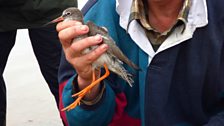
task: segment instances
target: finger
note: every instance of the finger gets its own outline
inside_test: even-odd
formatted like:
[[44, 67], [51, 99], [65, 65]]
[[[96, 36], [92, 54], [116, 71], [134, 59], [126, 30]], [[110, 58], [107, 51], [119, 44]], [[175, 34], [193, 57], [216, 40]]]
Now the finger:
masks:
[[81, 35], [88, 33], [89, 28], [87, 27], [89, 26], [83, 25], [78, 25], [80, 26], [75, 26], [69, 27], [60, 31], [58, 35], [60, 40], [63, 46], [64, 45], [66, 47], [70, 46], [72, 40], [78, 36]]
[[82, 51], [87, 48], [91, 46], [96, 45], [102, 42], [102, 37], [98, 35], [94, 36], [88, 37], [72, 43], [72, 45], [67, 47], [67, 49], [64, 45], [63, 48], [64, 52], [65, 50], [66, 57], [68, 60], [82, 55]]
[[82, 23], [81, 22], [72, 20], [73, 21], [59, 22], [56, 27], [56, 28], [58, 32], [66, 28], [77, 25], [82, 25]]
[[96, 36], [87, 37], [78, 41], [72, 43], [71, 48], [74, 52], [80, 53], [85, 49], [91, 46], [94, 46], [100, 44], [102, 41], [102, 37], [100, 35], [96, 35]]
[[80, 73], [80, 71], [86, 73], [88, 72], [86, 71], [92, 70], [92, 68], [88, 68], [88, 67], [92, 67], [92, 63], [97, 59], [109, 48], [108, 45], [104, 44], [100, 46], [90, 53], [89, 53], [85, 55], [79, 56], [81, 57], [71, 58], [67, 60], [72, 64], [73, 64], [74, 68], [76, 68], [77, 72], [79, 71]]

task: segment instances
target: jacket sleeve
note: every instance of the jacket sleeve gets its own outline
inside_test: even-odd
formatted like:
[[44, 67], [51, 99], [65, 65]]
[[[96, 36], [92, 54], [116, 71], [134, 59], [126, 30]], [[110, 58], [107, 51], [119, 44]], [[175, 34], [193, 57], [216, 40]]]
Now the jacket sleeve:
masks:
[[[67, 120], [69, 125], [72, 126], [89, 126], [91, 123], [91, 125], [102, 126], [108, 125], [112, 119], [112, 118], [114, 114], [116, 104], [115, 101], [115, 94], [109, 85], [105, 82], [105, 86], [106, 88], [104, 92], [103, 96], [97, 105], [87, 107], [79, 106], [67, 112], [66, 113]], [[65, 107], [67, 106], [74, 102], [74, 99], [71, 97], [73, 88], [73, 81], [75, 77], [74, 75], [73, 77], [71, 77], [65, 86], [62, 95], [63, 104]]]

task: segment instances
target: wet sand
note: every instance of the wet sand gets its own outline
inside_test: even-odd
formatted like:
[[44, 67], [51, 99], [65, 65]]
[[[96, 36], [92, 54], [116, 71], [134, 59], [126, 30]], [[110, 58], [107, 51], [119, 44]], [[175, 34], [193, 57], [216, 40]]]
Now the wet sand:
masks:
[[32, 50], [30, 41], [29, 40], [27, 30], [18, 30], [16, 44], [11, 52], [5, 71], [4, 75], [7, 86], [7, 126], [62, 126], [59, 116], [59, 114], [56, 108], [56, 104], [50, 91], [47, 85], [40, 72], [37, 61]]

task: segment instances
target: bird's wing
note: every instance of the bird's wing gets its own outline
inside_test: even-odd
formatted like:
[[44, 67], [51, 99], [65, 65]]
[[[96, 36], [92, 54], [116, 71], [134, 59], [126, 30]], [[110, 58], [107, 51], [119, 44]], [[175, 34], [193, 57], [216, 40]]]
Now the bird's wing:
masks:
[[107, 46], [108, 44], [110, 48], [108, 49], [107, 53], [111, 53], [109, 54], [113, 56], [113, 57], [117, 57], [119, 59], [122, 61], [122, 57], [121, 60], [119, 57], [119, 55], [123, 55], [123, 54], [120, 49], [116, 46], [115, 42], [109, 35], [107, 30], [104, 29], [106, 28], [100, 27], [98, 26], [93, 23], [94, 22], [89, 21], [85, 24], [89, 27], [89, 35], [92, 36], [97, 35], [97, 34], [101, 35], [103, 39], [103, 43], [107, 44]]
[[108, 32], [105, 27], [100, 27], [96, 25], [91, 21], [89, 21], [85, 24], [89, 27], [89, 34], [92, 36], [98, 34], [108, 34]]
[[125, 56], [122, 51], [118, 47], [115, 42], [105, 29], [94, 24], [93, 22], [89, 21], [88, 20], [87, 25], [89, 28], [89, 35], [91, 36], [99, 34], [103, 37], [103, 43], [107, 44], [109, 46], [109, 50], [108, 48], [107, 53], [109, 53], [112, 57], [125, 63], [131, 67], [137, 70], [139, 70], [139, 67], [136, 65]]

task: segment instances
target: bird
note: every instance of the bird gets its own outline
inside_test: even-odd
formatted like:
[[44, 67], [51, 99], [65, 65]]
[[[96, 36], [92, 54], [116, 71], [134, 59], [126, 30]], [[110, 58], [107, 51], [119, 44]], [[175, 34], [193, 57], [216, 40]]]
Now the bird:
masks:
[[[86, 25], [89, 27], [89, 31], [87, 34], [79, 36], [73, 39], [72, 42], [76, 42], [78, 40], [85, 38], [89, 36], [93, 36], [98, 35], [102, 36], [103, 41], [101, 42], [107, 44], [110, 48], [95, 61], [92, 64], [93, 73], [92, 78], [92, 83], [88, 86], [79, 92], [71, 96], [73, 97], [77, 97], [77, 98], [73, 103], [66, 107], [62, 109], [62, 111], [74, 109], [77, 105], [80, 105], [81, 100], [87, 93], [91, 91], [91, 89], [105, 79], [110, 75], [110, 71], [116, 74], [121, 78], [127, 82], [131, 87], [134, 82], [133, 79], [133, 75], [126, 70], [123, 66], [123, 63], [127, 64], [130, 67], [135, 70], [140, 70], [140, 68], [130, 60], [128, 58], [119, 48], [116, 44], [112, 37], [109, 34], [106, 28], [98, 26], [91, 21], [87, 21]], [[51, 21], [50, 23], [55, 23], [63, 21], [64, 22], [72, 20], [75, 20], [80, 22], [85, 25], [82, 12], [77, 8], [75, 7], [69, 7], [63, 11], [61, 16]], [[100, 68], [104, 68], [106, 73], [96, 80], [95, 74], [95, 70], [99, 69]], [[87, 48], [83, 50], [82, 54], [86, 54], [92, 51], [98, 47], [100, 45], [96, 45]]]

